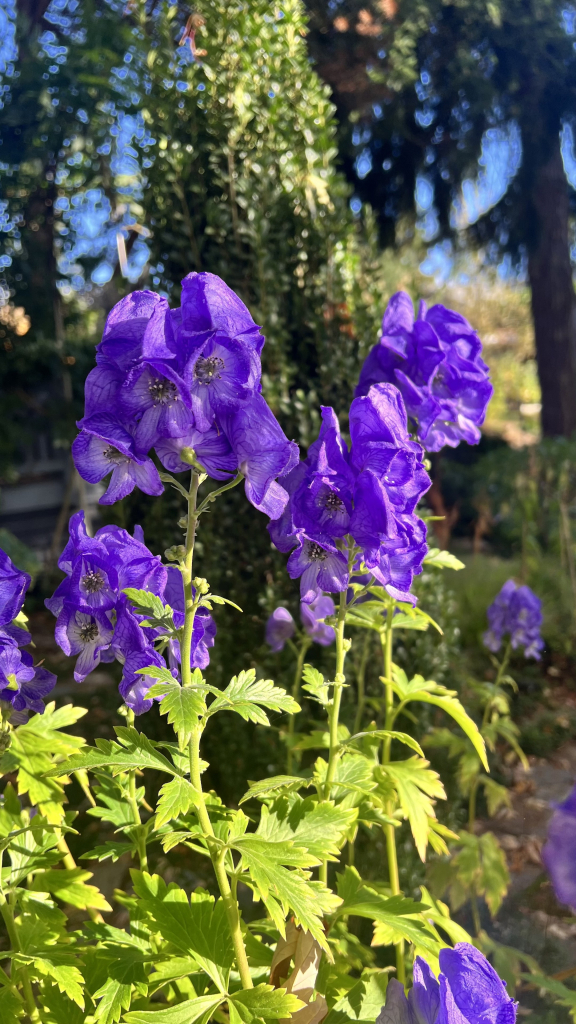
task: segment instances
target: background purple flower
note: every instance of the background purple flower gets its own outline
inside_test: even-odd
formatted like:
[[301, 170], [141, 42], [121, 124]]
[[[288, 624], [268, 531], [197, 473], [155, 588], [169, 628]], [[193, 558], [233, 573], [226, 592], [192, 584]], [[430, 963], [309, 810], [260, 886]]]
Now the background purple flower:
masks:
[[266, 642], [274, 653], [280, 652], [284, 647], [287, 640], [292, 638], [296, 630], [296, 626], [290, 611], [284, 607], [278, 606], [267, 619], [265, 635]]
[[10, 623], [18, 614], [22, 608], [26, 592], [31, 583], [31, 577], [25, 572], [18, 570], [6, 553], [0, 548], [0, 627]]
[[335, 632], [332, 626], [327, 625], [323, 620], [335, 614], [334, 600], [327, 595], [321, 594], [310, 604], [301, 603], [300, 608], [301, 620], [304, 628], [313, 641], [323, 646], [330, 646], [335, 640]]
[[16, 711], [31, 710], [41, 714], [45, 711], [42, 697], [52, 690], [56, 683], [56, 676], [40, 666], [34, 666], [33, 657], [29, 652], [21, 649], [31, 641], [31, 635], [27, 630], [12, 622], [22, 610], [26, 593], [31, 581], [30, 576], [16, 567], [6, 553], [0, 548], [0, 700], [11, 704]]
[[503, 586], [500, 592], [487, 610], [489, 629], [484, 633], [483, 640], [485, 646], [494, 653], [499, 650], [506, 635], [510, 637], [512, 648], [524, 647], [524, 657], [540, 660], [540, 653], [544, 646], [544, 642], [540, 634], [543, 619], [542, 614], [542, 602], [527, 585], [520, 585], [510, 578]]
[[464, 440], [471, 444], [479, 443], [480, 431], [493, 390], [488, 378], [488, 368], [481, 358], [481, 340], [463, 316], [439, 304], [428, 310], [422, 301], [415, 320], [412, 299], [404, 292], [398, 292], [391, 298], [383, 318], [380, 342], [370, 352], [361, 371], [356, 394], [360, 396], [368, 393], [372, 385], [382, 382], [392, 383], [398, 387], [404, 400], [409, 417], [417, 432], [418, 438], [429, 451], [437, 451], [446, 445], [454, 447]]
[[568, 906], [576, 913], [576, 785], [565, 801], [554, 806], [555, 810], [548, 827], [547, 841], [542, 850], [542, 859], [551, 879], [555, 894], [559, 902]]

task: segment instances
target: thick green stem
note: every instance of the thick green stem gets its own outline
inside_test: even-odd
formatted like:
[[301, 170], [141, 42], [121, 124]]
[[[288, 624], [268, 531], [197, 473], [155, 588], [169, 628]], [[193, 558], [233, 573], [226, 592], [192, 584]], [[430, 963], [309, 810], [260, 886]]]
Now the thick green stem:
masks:
[[202, 730], [199, 725], [193, 732], [189, 745], [190, 780], [199, 795], [196, 811], [201, 826], [205, 835], [219, 888], [226, 910], [229, 928], [235, 952], [236, 962], [243, 989], [253, 988], [253, 984], [243, 939], [238, 904], [232, 891], [224, 863], [226, 850], [218, 844], [206, 806], [202, 786], [200, 767], [200, 739]]
[[[300, 692], [300, 686], [304, 661], [308, 649], [312, 641], [309, 636], [304, 636], [298, 650], [297, 661], [292, 689], [292, 696], [295, 701], [298, 701]], [[294, 758], [292, 748], [294, 739], [296, 715], [292, 714], [289, 719], [288, 725], [287, 746], [287, 773], [292, 775]]]
[[[8, 902], [3, 894], [0, 894], [0, 912], [4, 921], [8, 934], [11, 946], [14, 952], [21, 952], [21, 946], [15, 921], [13, 908]], [[41, 1020], [34, 996], [32, 987], [27, 968], [23, 965], [18, 967], [18, 973], [22, 980], [22, 989], [30, 1022], [35, 1024]]]
[[[337, 624], [335, 632], [336, 636], [336, 668], [332, 701], [329, 714], [329, 758], [324, 790], [324, 800], [329, 800], [341, 752], [338, 737], [339, 716], [343, 689], [345, 683], [344, 666], [345, 659], [349, 644], [344, 638], [346, 611], [346, 592], [342, 591], [340, 595]], [[320, 880], [327, 884], [328, 874], [328, 861], [324, 860], [320, 869]]]
[[370, 642], [370, 631], [366, 629], [364, 638], [360, 663], [357, 675], [357, 706], [353, 732], [358, 733], [361, 729], [365, 705], [365, 674]]
[[[392, 683], [393, 619], [395, 603], [392, 599], [388, 604], [385, 629], [381, 635], [383, 652], [385, 696], [385, 727], [388, 731], [394, 725], [394, 693]], [[393, 896], [400, 893], [400, 887], [396, 844], [395, 827], [391, 824], [385, 824], [384, 829], [386, 844], [390, 886]], [[396, 949], [396, 959], [397, 979], [404, 985], [406, 981], [404, 939], [400, 939], [395, 945]], [[391, 737], [385, 737], [383, 742], [382, 761], [383, 765], [389, 763], [391, 750]], [[395, 809], [394, 801], [389, 801], [386, 809], [389, 817], [393, 816]]]

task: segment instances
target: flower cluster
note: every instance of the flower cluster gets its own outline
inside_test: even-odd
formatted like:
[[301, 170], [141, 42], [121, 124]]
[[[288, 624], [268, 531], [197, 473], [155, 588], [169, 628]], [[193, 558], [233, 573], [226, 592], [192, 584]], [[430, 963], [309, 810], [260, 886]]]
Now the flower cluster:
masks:
[[456, 447], [462, 439], [470, 444], [478, 443], [480, 436], [479, 426], [483, 423], [487, 406], [494, 391], [488, 377], [488, 368], [481, 358], [481, 340], [463, 316], [439, 304], [427, 310], [422, 301], [415, 320], [412, 299], [404, 292], [398, 292], [391, 298], [383, 318], [381, 340], [372, 348], [362, 368], [356, 395], [366, 395], [372, 385], [381, 382], [393, 383], [400, 389], [410, 420], [416, 429], [418, 438], [428, 451], [437, 451], [446, 445]]
[[43, 699], [56, 685], [56, 676], [41, 666], [34, 666], [33, 659], [30, 653], [21, 649], [31, 642], [31, 634], [16, 621], [22, 610], [26, 593], [32, 580], [28, 574], [16, 568], [7, 554], [0, 549], [0, 700], [11, 704], [16, 711], [31, 710], [41, 714], [45, 711]]
[[[352, 403], [349, 416], [350, 450], [341, 436], [337, 416], [331, 407], [322, 407], [322, 424], [319, 436], [309, 449], [307, 458], [296, 466], [284, 481], [290, 499], [282, 517], [267, 528], [278, 550], [291, 553], [287, 567], [291, 578], [301, 577], [301, 600], [310, 605], [320, 592], [342, 592], [348, 588], [350, 569], [367, 571], [395, 598], [402, 601], [414, 601], [409, 592], [414, 574], [419, 572], [426, 552], [426, 527], [414, 511], [418, 501], [431, 484], [424, 467], [422, 447], [408, 436], [406, 412], [399, 390], [391, 384], [376, 384], [365, 396], [356, 398]], [[353, 539], [346, 552], [346, 537]]]
[[[313, 641], [323, 646], [329, 646], [335, 641], [335, 633], [333, 628], [325, 623], [325, 619], [335, 614], [335, 607], [332, 598], [320, 593], [311, 604], [300, 603], [300, 616], [304, 630]], [[278, 606], [269, 618], [266, 625], [266, 640], [273, 652], [278, 653], [284, 648], [286, 642], [292, 638], [296, 631], [296, 625], [290, 611], [282, 606]]]
[[568, 906], [576, 913], [576, 785], [564, 802], [554, 805], [554, 813], [549, 823], [546, 843], [542, 850], [542, 859], [551, 879], [556, 896], [559, 902]]
[[236, 472], [243, 473], [248, 501], [272, 518], [280, 517], [288, 497], [276, 478], [289, 472], [298, 460], [298, 445], [288, 441], [260, 392], [262, 336], [245, 305], [217, 275], [191, 273], [182, 282], [182, 307], [171, 310], [166, 299], [150, 291], [135, 291], [122, 300], [110, 311], [96, 357], [97, 365], [88, 376], [85, 388], [85, 415], [79, 424], [81, 432], [73, 444], [73, 455], [79, 474], [93, 484], [112, 474], [101, 503], [111, 504], [129, 494], [136, 486], [149, 495], [159, 495], [163, 490], [160, 474], [150, 456], [152, 448], [169, 473], [188, 471], [194, 459], [215, 479], [226, 480]]
[[[70, 519], [70, 538], [58, 562], [66, 577], [45, 604], [57, 618], [55, 633], [58, 644], [67, 655], [78, 655], [73, 676], [79, 683], [102, 662], [117, 660], [124, 666], [119, 692], [128, 706], [137, 714], [149, 709], [153, 701], [145, 696], [154, 679], [137, 674], [139, 669], [150, 666], [167, 667], [163, 655], [156, 650], [153, 642], [162, 635], [162, 629], [142, 628], [142, 616], [135, 612], [123, 592], [127, 588], [145, 590], [158, 597], [173, 610], [174, 624], [177, 630], [184, 624], [184, 589], [181, 571], [174, 566], [165, 567], [158, 556], [153, 556], [145, 544], [141, 528], [136, 526], [133, 537], [117, 526], [104, 526], [91, 539], [86, 532], [84, 514], [81, 510]], [[192, 643], [192, 667], [205, 668], [209, 661], [208, 647], [213, 646], [216, 627], [210, 615], [201, 608], [196, 615]], [[177, 677], [180, 658], [179, 641], [171, 638], [164, 646], [167, 650], [170, 670]]]
[[483, 640], [485, 646], [491, 651], [495, 653], [500, 649], [504, 636], [509, 635], [512, 648], [524, 647], [524, 657], [540, 660], [540, 653], [544, 646], [544, 642], [540, 634], [542, 619], [541, 601], [527, 585], [518, 585], [511, 578], [504, 585], [492, 604], [487, 609], [489, 629], [484, 633]]
[[393, 978], [389, 983], [386, 994], [386, 1002], [375, 1024], [513, 1024], [516, 1020], [516, 1004], [506, 991], [505, 985], [482, 953], [470, 944], [461, 941], [452, 949], [448, 948], [441, 950], [439, 959], [441, 972], [437, 981], [427, 963], [419, 957], [415, 959], [413, 973], [413, 986], [407, 998], [402, 984]]

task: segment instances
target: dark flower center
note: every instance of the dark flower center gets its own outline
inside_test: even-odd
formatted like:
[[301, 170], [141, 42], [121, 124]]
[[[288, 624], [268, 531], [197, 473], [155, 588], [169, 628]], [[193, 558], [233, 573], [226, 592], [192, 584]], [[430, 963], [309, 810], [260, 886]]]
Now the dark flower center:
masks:
[[208, 385], [216, 379], [220, 379], [221, 375], [220, 371], [224, 369], [225, 365], [223, 360], [217, 356], [211, 356], [206, 358], [200, 357], [196, 362], [194, 369], [194, 375], [198, 383]]
[[341, 512], [344, 507], [344, 502], [335, 492], [331, 491], [325, 496], [324, 507], [330, 514], [335, 514]]
[[328, 556], [328, 552], [318, 544], [314, 542], [310, 542], [308, 546], [308, 555], [311, 561], [324, 561]]
[[178, 395], [176, 386], [170, 381], [164, 378], [158, 377], [152, 379], [148, 385], [148, 391], [155, 405], [165, 405], [178, 400]]
[[112, 444], [103, 450], [103, 456], [109, 461], [118, 465], [120, 464], [129, 462], [130, 460], [115, 447]]
[[79, 632], [79, 639], [84, 643], [90, 643], [97, 639], [98, 635], [98, 627], [96, 623], [90, 622], [80, 627]]
[[99, 570], [89, 570], [84, 576], [81, 581], [86, 591], [91, 594], [99, 592], [105, 586], [105, 578]]

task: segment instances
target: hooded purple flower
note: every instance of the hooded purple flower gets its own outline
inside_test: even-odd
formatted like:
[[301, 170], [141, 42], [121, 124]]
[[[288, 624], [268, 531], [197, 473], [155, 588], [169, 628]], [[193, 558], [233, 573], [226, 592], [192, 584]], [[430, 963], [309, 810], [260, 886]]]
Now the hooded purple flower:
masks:
[[347, 590], [349, 582], [348, 565], [345, 555], [333, 545], [319, 543], [300, 532], [298, 536], [298, 546], [291, 554], [287, 564], [288, 573], [292, 579], [301, 577], [300, 593], [303, 604], [312, 604], [321, 590], [331, 593]]
[[493, 392], [488, 376], [488, 368], [481, 358], [481, 341], [465, 318], [441, 305], [437, 305], [428, 310], [422, 302], [415, 321], [412, 301], [406, 293], [400, 291], [391, 298], [383, 318], [381, 339], [368, 355], [361, 372], [356, 395], [366, 395], [372, 385], [382, 382], [394, 383], [401, 392], [410, 418], [416, 427], [419, 439], [429, 451], [439, 451], [445, 444], [454, 447], [464, 440], [473, 444], [480, 440], [479, 426], [483, 423], [487, 406]]
[[300, 608], [301, 620], [304, 628], [313, 641], [323, 646], [330, 646], [335, 640], [335, 633], [333, 627], [326, 624], [323, 620], [335, 614], [334, 601], [328, 595], [320, 594], [309, 604], [301, 603]]
[[182, 280], [182, 295], [180, 336], [187, 339], [192, 348], [197, 348], [192, 339], [209, 332], [217, 332], [251, 349], [259, 356], [262, 351], [264, 340], [248, 309], [242, 301], [222, 279], [212, 273], [191, 273]]
[[0, 548], [0, 627], [7, 625], [18, 615], [23, 606], [25, 595], [32, 578], [26, 573], [16, 568], [7, 554]]
[[168, 363], [139, 363], [130, 370], [119, 392], [119, 403], [122, 417], [128, 421], [132, 419], [138, 422], [134, 434], [135, 447], [138, 451], [147, 452], [163, 437], [179, 437], [187, 431], [194, 421], [191, 411], [191, 401], [189, 393], [184, 383]]
[[559, 902], [572, 908], [576, 913], [576, 785], [563, 803], [553, 805], [555, 809], [548, 827], [547, 841], [542, 850], [542, 859], [551, 879], [555, 894]]
[[156, 443], [156, 452], [165, 468], [172, 473], [190, 472], [190, 464], [182, 460], [181, 454], [184, 448], [194, 451], [197, 460], [211, 478], [225, 480], [229, 478], [237, 469], [237, 460], [225, 435], [213, 427], [203, 433], [195, 428], [191, 428], [185, 435], [175, 438], [166, 438]]
[[34, 667], [32, 655], [25, 651], [20, 651], [16, 645], [3, 643], [0, 647], [0, 701], [11, 703], [16, 711], [31, 710], [43, 715], [45, 709], [42, 697], [46, 696], [54, 687], [57, 680], [55, 675], [41, 666]]
[[470, 944], [462, 942], [453, 947], [441, 950], [439, 983], [435, 978], [426, 962], [419, 957], [415, 959], [413, 975], [413, 986], [407, 998], [402, 985], [394, 979], [389, 982], [386, 994], [386, 1002], [376, 1020], [376, 1024], [513, 1024], [516, 1020], [516, 1004], [508, 995], [504, 984], [483, 954]]
[[163, 492], [163, 486], [155, 466], [150, 458], [136, 452], [134, 437], [111, 415], [101, 414], [82, 421], [82, 431], [73, 443], [72, 449], [75, 465], [83, 479], [91, 483], [97, 483], [111, 472], [112, 474], [107, 490], [100, 500], [100, 504], [112, 504], [131, 493], [137, 485], [145, 494], [158, 495]]
[[524, 657], [540, 660], [540, 653], [545, 644], [540, 634], [542, 622], [542, 602], [527, 585], [518, 585], [511, 578], [503, 586], [500, 592], [487, 610], [489, 628], [483, 637], [484, 645], [495, 654], [500, 648], [505, 635], [509, 635], [512, 648], [524, 647]]
[[278, 653], [284, 648], [286, 641], [292, 638], [296, 630], [296, 626], [290, 611], [284, 607], [278, 606], [269, 617], [266, 624], [266, 631], [265, 636], [266, 642], [274, 653]]
[[102, 652], [108, 650], [113, 636], [113, 628], [106, 613], [97, 611], [90, 612], [80, 611], [72, 605], [64, 604], [56, 622], [55, 635], [58, 644], [67, 655], [79, 655], [75, 666], [74, 677], [77, 682], [81, 682], [99, 665]]

